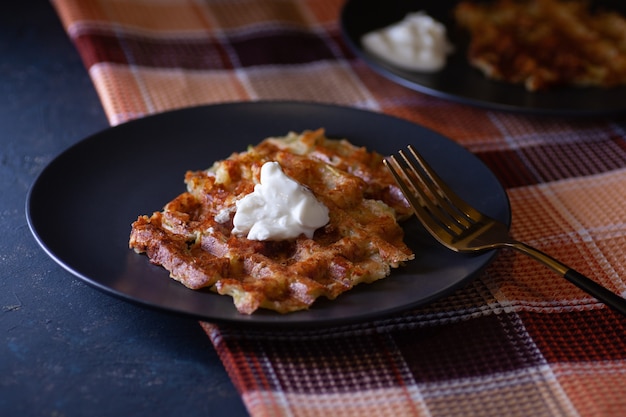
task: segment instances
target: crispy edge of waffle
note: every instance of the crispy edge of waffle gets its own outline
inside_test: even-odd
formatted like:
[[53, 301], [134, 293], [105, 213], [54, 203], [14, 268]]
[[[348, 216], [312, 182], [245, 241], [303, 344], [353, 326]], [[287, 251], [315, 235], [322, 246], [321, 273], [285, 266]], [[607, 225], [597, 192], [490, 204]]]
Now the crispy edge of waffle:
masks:
[[[396, 220], [410, 216], [410, 208], [382, 163], [382, 156], [355, 146], [344, 140], [330, 140], [322, 129], [299, 134], [291, 133], [283, 138], [269, 138], [244, 152], [234, 154], [204, 171], [186, 172], [187, 191], [166, 204], [162, 211], [140, 217], [133, 223], [129, 244], [137, 253], [146, 253], [151, 262], [162, 266], [170, 272], [170, 276], [191, 289], [209, 288], [219, 294], [231, 296], [238, 311], [247, 315], [263, 308], [285, 313], [309, 308], [320, 295], [332, 299], [361, 283], [369, 283], [388, 276], [392, 270], [415, 256], [403, 241], [403, 231]], [[330, 224], [317, 230], [312, 240], [300, 235], [296, 240], [261, 242], [231, 235], [235, 201], [252, 191], [263, 162], [277, 160], [287, 174], [308, 187], [330, 210]], [[227, 213], [230, 219], [222, 224], [214, 220], [217, 213]]]
[[467, 54], [470, 64], [481, 70], [486, 77], [515, 84], [523, 84], [528, 91], [538, 91], [564, 86], [591, 86], [607, 88], [626, 84], [626, 19], [617, 12], [601, 10], [592, 12], [587, 2], [574, 0], [499, 0], [491, 3], [479, 3], [471, 1], [462, 1], [456, 6], [454, 13], [457, 25], [469, 31], [471, 39]]

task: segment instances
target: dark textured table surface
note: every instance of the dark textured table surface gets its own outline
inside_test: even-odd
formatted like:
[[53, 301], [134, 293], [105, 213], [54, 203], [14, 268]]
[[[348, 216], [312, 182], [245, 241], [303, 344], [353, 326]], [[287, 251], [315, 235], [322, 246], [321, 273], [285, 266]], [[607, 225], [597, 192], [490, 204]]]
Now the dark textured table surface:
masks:
[[45, 0], [6, 3], [0, 18], [0, 332], [0, 416], [235, 416], [247, 414], [209, 340], [195, 320], [146, 309], [111, 297], [85, 284], [61, 268], [41, 250], [28, 229], [24, 208], [29, 187], [40, 171], [60, 152], [89, 135], [107, 128], [108, 123], [89, 77], [50, 4]]

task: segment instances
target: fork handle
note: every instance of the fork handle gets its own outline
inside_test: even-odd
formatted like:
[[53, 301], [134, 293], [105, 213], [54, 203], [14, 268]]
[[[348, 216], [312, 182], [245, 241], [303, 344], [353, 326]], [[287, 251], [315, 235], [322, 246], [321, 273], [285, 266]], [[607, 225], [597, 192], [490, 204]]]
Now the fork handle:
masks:
[[509, 246], [522, 252], [547, 266], [559, 274], [578, 287], [613, 309], [625, 316], [626, 316], [626, 300], [589, 278], [541, 251], [519, 241], [512, 241]]
[[575, 270], [570, 268], [563, 276], [569, 281], [613, 309], [625, 316], [626, 316], [626, 299], [623, 298], [582, 274]]

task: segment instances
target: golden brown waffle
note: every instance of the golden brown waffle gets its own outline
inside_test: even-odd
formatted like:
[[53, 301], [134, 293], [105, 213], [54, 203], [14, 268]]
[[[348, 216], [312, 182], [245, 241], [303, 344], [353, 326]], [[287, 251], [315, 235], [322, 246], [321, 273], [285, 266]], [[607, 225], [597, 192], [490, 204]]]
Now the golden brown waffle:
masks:
[[626, 19], [618, 13], [598, 10], [592, 13], [586, 2], [573, 0], [499, 0], [491, 3], [463, 1], [455, 7], [455, 17], [458, 24], [470, 32], [471, 40], [467, 55], [471, 64], [481, 70], [488, 78], [523, 85], [530, 91], [544, 90], [561, 86], [589, 86], [610, 87], [626, 84]]
[[[414, 256], [403, 240], [403, 231], [396, 221], [409, 216], [411, 210], [382, 163], [382, 156], [354, 146], [345, 140], [327, 139], [323, 130], [291, 133], [283, 138], [268, 138], [256, 146], [216, 163], [207, 171], [187, 172], [185, 179], [188, 191], [169, 202], [162, 211], [140, 217], [133, 223], [129, 246], [139, 253], [146, 253], [150, 261], [167, 269], [172, 277], [191, 289], [210, 288], [220, 294], [232, 296], [236, 307], [241, 313], [250, 314], [261, 307], [283, 313], [306, 309], [321, 295], [331, 299], [361, 283], [369, 283], [388, 276], [391, 270]], [[302, 235], [295, 239], [279, 241], [257, 241], [231, 234], [235, 202], [251, 192], [258, 181], [261, 166], [267, 161], [277, 161], [287, 175], [309, 188], [329, 209], [330, 223], [316, 231], [312, 240]]]

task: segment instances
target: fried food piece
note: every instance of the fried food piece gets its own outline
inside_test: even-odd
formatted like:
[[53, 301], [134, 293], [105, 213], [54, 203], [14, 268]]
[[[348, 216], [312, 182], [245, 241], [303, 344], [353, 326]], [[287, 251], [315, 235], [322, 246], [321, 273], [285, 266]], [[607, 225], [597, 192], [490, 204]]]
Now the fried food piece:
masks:
[[[172, 277], [191, 289], [209, 288], [219, 294], [232, 296], [239, 313], [250, 314], [261, 307], [283, 313], [306, 309], [321, 295], [331, 299], [361, 283], [369, 283], [388, 276], [391, 270], [415, 256], [403, 241], [403, 231], [396, 220], [410, 216], [409, 206], [382, 163], [382, 156], [355, 146], [344, 140], [330, 140], [321, 130], [292, 133], [282, 138], [269, 138], [244, 152], [235, 153], [204, 171], [188, 171], [185, 176], [187, 190], [167, 204], [161, 212], [140, 216], [132, 225], [129, 246], [139, 253], [146, 253], [150, 261], [167, 269]], [[237, 201], [252, 192], [259, 179], [261, 166], [268, 161], [278, 161], [286, 174], [311, 190], [317, 199], [329, 209], [330, 223], [316, 231], [312, 239], [301, 235], [295, 239], [276, 241], [256, 241], [232, 234], [232, 223]]]
[[626, 84], [626, 19], [616, 12], [604, 11], [591, 12], [586, 2], [574, 0], [499, 0], [492, 3], [482, 3], [463, 1], [456, 6], [454, 13], [457, 24], [470, 32], [471, 40], [467, 54], [470, 64], [482, 71], [489, 78], [516, 84], [523, 84], [528, 91], [535, 91], [566, 86], [580, 86], [612, 87]]

